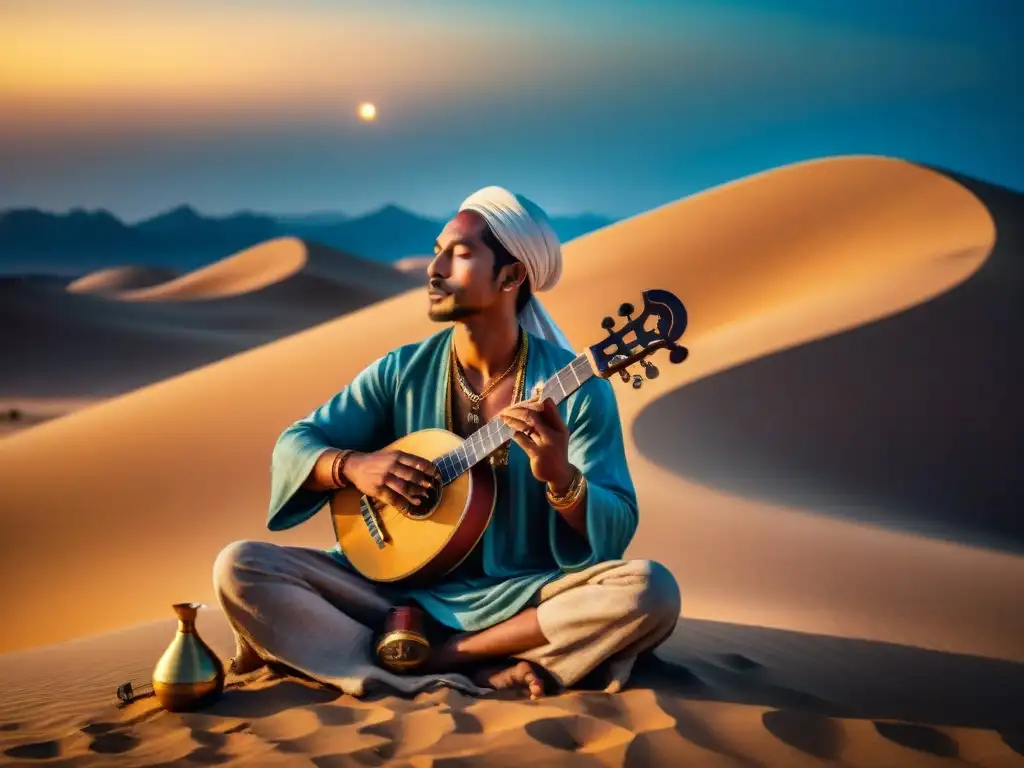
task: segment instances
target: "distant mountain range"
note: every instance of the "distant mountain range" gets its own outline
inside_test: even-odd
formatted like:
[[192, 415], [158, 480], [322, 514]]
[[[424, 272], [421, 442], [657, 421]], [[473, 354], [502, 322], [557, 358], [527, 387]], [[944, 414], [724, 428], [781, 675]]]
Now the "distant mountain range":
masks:
[[[108, 211], [76, 209], [60, 215], [32, 208], [0, 211], [0, 272], [77, 274], [112, 265], [128, 263], [191, 269], [277, 236], [295, 236], [321, 243], [371, 260], [389, 262], [409, 255], [428, 255], [445, 221], [425, 217], [391, 204], [359, 217], [330, 212], [278, 216], [244, 211], [225, 217], [207, 217], [186, 204], [135, 224], [127, 224]], [[610, 218], [591, 214], [568, 217], [553, 217], [551, 222], [563, 243], [613, 222]]]

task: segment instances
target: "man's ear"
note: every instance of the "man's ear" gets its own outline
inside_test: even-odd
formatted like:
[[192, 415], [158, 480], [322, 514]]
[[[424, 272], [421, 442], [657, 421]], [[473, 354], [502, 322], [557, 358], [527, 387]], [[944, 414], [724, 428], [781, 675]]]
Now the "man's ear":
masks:
[[508, 291], [518, 290], [519, 286], [524, 282], [527, 276], [525, 268], [522, 264], [518, 262], [507, 267], [507, 271], [502, 279], [501, 284], [503, 290]]

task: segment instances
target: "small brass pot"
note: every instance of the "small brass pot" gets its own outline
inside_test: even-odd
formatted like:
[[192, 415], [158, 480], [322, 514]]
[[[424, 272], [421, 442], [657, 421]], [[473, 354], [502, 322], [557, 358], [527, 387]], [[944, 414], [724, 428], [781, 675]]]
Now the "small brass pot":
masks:
[[384, 667], [399, 674], [414, 672], [423, 666], [430, 656], [431, 648], [425, 632], [422, 612], [417, 608], [410, 606], [401, 606], [392, 609], [386, 617], [384, 630], [375, 647], [378, 659]]
[[178, 617], [178, 626], [175, 636], [155, 666], [152, 679], [154, 693], [164, 708], [173, 712], [194, 710], [207, 706], [219, 698], [224, 689], [225, 673], [222, 662], [198, 634], [195, 627], [196, 611], [203, 605], [198, 603], [180, 603], [172, 606]]

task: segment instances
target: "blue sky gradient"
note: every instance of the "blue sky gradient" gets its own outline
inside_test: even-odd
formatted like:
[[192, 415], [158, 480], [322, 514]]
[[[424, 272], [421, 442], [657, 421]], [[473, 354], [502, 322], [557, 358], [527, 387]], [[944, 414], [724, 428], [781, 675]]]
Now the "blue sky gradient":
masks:
[[[477, 187], [496, 182], [527, 194], [554, 213], [594, 212], [626, 217], [723, 182], [790, 162], [833, 154], [876, 153], [937, 165], [1024, 190], [1024, 86], [1019, 54], [1024, 5], [1013, 0], [721, 0], [709, 1], [521, 0], [515, 3], [294, 1], [135, 3], [113, 0], [90, 3], [12, 0], [0, 6], [0, 112], [14, 116], [0, 135], [0, 207], [107, 208], [132, 221], [185, 202], [213, 215], [247, 208], [278, 213], [336, 210], [358, 213], [391, 201], [433, 216], [448, 212]], [[356, 104], [365, 99], [377, 103], [381, 118], [370, 126], [355, 119]]]

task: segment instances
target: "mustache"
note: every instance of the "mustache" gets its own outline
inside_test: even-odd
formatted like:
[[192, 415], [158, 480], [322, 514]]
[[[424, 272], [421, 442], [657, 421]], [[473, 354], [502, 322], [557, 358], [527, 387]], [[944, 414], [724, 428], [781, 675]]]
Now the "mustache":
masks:
[[428, 282], [428, 290], [440, 293], [449, 294], [453, 293], [445, 286], [444, 282], [436, 278], [431, 278]]

